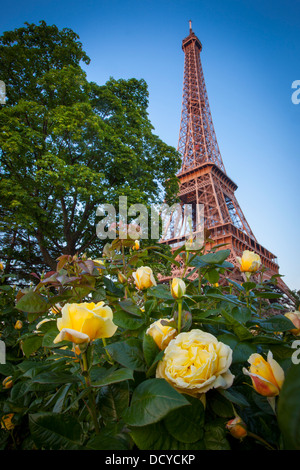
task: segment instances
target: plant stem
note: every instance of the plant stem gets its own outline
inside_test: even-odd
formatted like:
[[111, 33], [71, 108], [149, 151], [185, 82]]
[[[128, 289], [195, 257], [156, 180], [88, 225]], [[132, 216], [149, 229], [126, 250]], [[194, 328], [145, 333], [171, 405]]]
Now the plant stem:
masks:
[[182, 299], [178, 299], [178, 325], [177, 330], [178, 328], [178, 334], [179, 334], [181, 330], [182, 314]]
[[94, 424], [96, 434], [99, 434], [100, 430], [100, 429], [97, 417], [97, 410], [94, 393], [90, 387], [91, 387], [91, 381], [89, 372], [88, 368], [88, 364], [86, 351], [82, 353], [82, 372], [85, 380], [86, 386], [89, 390], [88, 397], [89, 395], [89, 406], [88, 408]]
[[115, 363], [114, 362], [111, 356], [107, 350], [106, 347], [107, 346], [106, 339], [104, 338], [102, 338], [103, 345], [107, 356], [108, 362], [111, 364]]
[[269, 443], [259, 436], [251, 432], [247, 431], [248, 436], [249, 436], [261, 442], [270, 450], [275, 450], [274, 447], [272, 447]]

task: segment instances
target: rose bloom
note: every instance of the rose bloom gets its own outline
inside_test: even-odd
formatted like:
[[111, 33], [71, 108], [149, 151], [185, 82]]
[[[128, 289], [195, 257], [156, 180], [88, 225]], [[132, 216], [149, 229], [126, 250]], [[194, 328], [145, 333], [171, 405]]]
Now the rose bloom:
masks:
[[180, 392], [196, 396], [198, 396], [213, 388], [228, 388], [232, 385], [234, 377], [229, 370], [232, 360], [232, 351], [230, 347], [219, 341], [212, 335], [195, 328], [189, 332], [182, 332], [174, 339], [169, 344], [166, 348], [163, 359], [159, 363], [156, 372], [156, 377], [165, 379], [176, 389]]
[[133, 276], [135, 283], [138, 289], [142, 290], [154, 286], [156, 286], [156, 282], [151, 268], [143, 266], [138, 268], [136, 272], [133, 272], [132, 276]]
[[272, 351], [269, 351], [267, 357], [267, 361], [259, 354], [256, 353], [251, 355], [248, 360], [250, 367], [249, 371], [244, 367], [243, 370], [244, 374], [250, 376], [252, 381], [253, 386], [257, 393], [267, 397], [273, 397], [278, 395], [284, 381], [284, 372], [280, 365], [273, 359]]
[[117, 329], [117, 327], [113, 322], [113, 314], [111, 308], [104, 305], [104, 302], [99, 302], [96, 304], [92, 302], [91, 303], [67, 304], [62, 308], [62, 317], [57, 320], [57, 326], [60, 332], [54, 340], [54, 344], [64, 340], [71, 341], [76, 344], [88, 342], [100, 338], [107, 338], [113, 336]]
[[238, 439], [242, 439], [247, 436], [247, 427], [246, 425], [238, 415], [237, 417], [227, 422], [226, 427], [229, 431], [232, 436]]
[[293, 335], [300, 336], [300, 313], [299, 311], [296, 311], [292, 312], [288, 312], [284, 315], [294, 324], [295, 328], [291, 329], [290, 331]]
[[23, 325], [22, 321], [21, 320], [17, 320], [15, 324], [14, 328], [18, 330], [21, 329], [22, 329]]
[[186, 290], [186, 286], [184, 281], [180, 278], [175, 278], [172, 280], [171, 289], [171, 293], [174, 299], [175, 297], [175, 299], [179, 298], [179, 299], [185, 294]]
[[1, 418], [1, 428], [8, 431], [14, 429], [14, 424], [12, 421], [12, 419], [14, 415], [14, 413], [10, 413], [5, 415]]
[[238, 260], [240, 264], [240, 268], [241, 272], [246, 272], [253, 273], [257, 272], [261, 265], [261, 259], [259, 255], [255, 253], [248, 250], [245, 250], [243, 253], [241, 258], [237, 256], [237, 260]]
[[[147, 329], [146, 334], [150, 335], [154, 340], [158, 347], [162, 350], [167, 346], [172, 339], [174, 339], [177, 333], [177, 330], [167, 325], [162, 324], [162, 320], [161, 318], [150, 325], [151, 326]], [[169, 322], [173, 320], [166, 320], [164, 319], [163, 321], [167, 321]]]
[[8, 376], [3, 380], [2, 384], [5, 389], [8, 389], [12, 387], [13, 385], [12, 376]]
[[132, 248], [132, 250], [139, 250], [140, 248], [140, 242], [139, 240], [135, 240], [135, 242]]

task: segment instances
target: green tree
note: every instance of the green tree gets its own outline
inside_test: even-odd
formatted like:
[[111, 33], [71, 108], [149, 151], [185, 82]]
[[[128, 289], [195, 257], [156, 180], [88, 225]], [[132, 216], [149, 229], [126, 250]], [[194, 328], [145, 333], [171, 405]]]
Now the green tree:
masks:
[[87, 253], [98, 256], [103, 244], [96, 236], [96, 209], [99, 204], [106, 203], [117, 205], [119, 196], [128, 196], [128, 204], [141, 203], [149, 205], [165, 200], [173, 204], [178, 186], [176, 175], [181, 161], [176, 150], [166, 144], [155, 134], [147, 113], [148, 101], [148, 91], [146, 81], [133, 78], [128, 80], [116, 80], [112, 78], [103, 86], [89, 82], [81, 64], [89, 64], [89, 59], [83, 50], [77, 34], [66, 28], [61, 30], [42, 21], [39, 25], [25, 23], [24, 27], [4, 33], [0, 40], [0, 62], [1, 78], [6, 86], [7, 102], [0, 106], [0, 155], [1, 163], [0, 202], [2, 258], [6, 264], [5, 271], [9, 273], [39, 270], [46, 266], [54, 269], [57, 257], [63, 254]]

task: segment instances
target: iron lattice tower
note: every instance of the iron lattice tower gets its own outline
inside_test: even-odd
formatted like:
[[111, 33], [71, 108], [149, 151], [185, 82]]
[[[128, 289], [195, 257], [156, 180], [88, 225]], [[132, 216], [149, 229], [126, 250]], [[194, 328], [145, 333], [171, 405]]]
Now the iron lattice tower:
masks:
[[[179, 195], [182, 204], [204, 204], [204, 226], [210, 233], [210, 237], [215, 242], [207, 244], [206, 249], [211, 249], [214, 245], [226, 243], [231, 252], [229, 260], [235, 267], [231, 277], [237, 280], [243, 280], [243, 276], [240, 272], [237, 258], [245, 250], [254, 251], [261, 256], [262, 263], [267, 269], [264, 275], [266, 279], [279, 272], [279, 266], [275, 255], [258, 243], [242, 211], [234, 194], [238, 187], [227, 175], [218, 145], [211, 114], [200, 56], [202, 45], [200, 41], [192, 30], [191, 21], [189, 34], [182, 42], [182, 48], [185, 56], [184, 61], [184, 74], [182, 107], [178, 149], [182, 157], [182, 166], [177, 176], [180, 182]], [[180, 244], [185, 242], [184, 238], [172, 237], [162, 241], [176, 248]], [[288, 294], [289, 290], [283, 281], [279, 277], [278, 284], [280, 290]], [[180, 268], [174, 267], [171, 277], [180, 276]]]

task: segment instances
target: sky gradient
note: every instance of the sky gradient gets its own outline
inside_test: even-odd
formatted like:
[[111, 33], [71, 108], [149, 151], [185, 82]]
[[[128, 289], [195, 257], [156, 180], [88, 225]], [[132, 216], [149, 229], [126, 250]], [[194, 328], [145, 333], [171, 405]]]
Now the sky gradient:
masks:
[[1, 3], [0, 33], [23, 26], [25, 22], [34, 23], [44, 20], [49, 24], [71, 28], [79, 35], [84, 49], [91, 59], [90, 65], [84, 66], [88, 79], [102, 85], [110, 78], [144, 78], [149, 88], [149, 117], [158, 136], [168, 144], [177, 147], [180, 121], [183, 79], [183, 54], [180, 41], [189, 34], [188, 21], [192, 20], [193, 30], [202, 43], [201, 58], [216, 135], [227, 174], [238, 186], [236, 197], [259, 243], [277, 255], [281, 273], [291, 289], [300, 289], [299, 210], [299, 174], [300, 106], [292, 103], [292, 82], [300, 79], [300, 0], [254, 0], [250, 2], [245, 0], [102, 0], [96, 1], [16, 0], [13, 4]]

